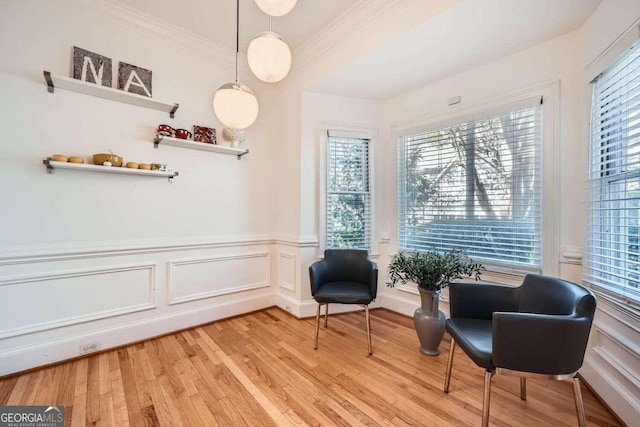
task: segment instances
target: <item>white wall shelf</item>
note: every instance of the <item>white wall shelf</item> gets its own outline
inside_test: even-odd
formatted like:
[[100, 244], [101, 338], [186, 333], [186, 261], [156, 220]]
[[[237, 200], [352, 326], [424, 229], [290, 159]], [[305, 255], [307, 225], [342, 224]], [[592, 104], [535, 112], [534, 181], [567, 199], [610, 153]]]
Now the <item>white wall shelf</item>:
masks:
[[47, 86], [48, 92], [54, 93], [55, 88], [59, 88], [84, 94], [129, 104], [150, 109], [166, 112], [173, 118], [179, 106], [179, 103], [169, 103], [163, 102], [144, 96], [127, 92], [110, 87], [106, 87], [72, 78], [52, 74], [48, 71], [44, 71], [44, 76]]
[[157, 134], [154, 140], [154, 147], [158, 148], [159, 144], [169, 145], [179, 147], [199, 150], [231, 155], [236, 155], [239, 160], [242, 156], [249, 153], [249, 149], [244, 149], [224, 146], [213, 144], [192, 141], [183, 139], [175, 138]]
[[43, 161], [48, 173], [53, 173], [54, 169], [63, 169], [78, 170], [92, 172], [112, 173], [121, 174], [138, 175], [152, 177], [164, 177], [169, 179], [171, 183], [173, 178], [179, 175], [179, 172], [175, 171], [167, 171], [145, 170], [122, 167], [107, 166], [88, 164], [79, 164], [75, 163], [54, 161], [48, 158]]

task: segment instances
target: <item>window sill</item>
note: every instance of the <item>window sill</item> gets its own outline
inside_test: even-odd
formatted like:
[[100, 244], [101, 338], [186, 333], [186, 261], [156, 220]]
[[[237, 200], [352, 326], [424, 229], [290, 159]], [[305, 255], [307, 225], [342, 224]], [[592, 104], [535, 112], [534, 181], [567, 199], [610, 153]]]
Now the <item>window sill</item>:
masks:
[[599, 301], [601, 300], [625, 315], [639, 322], [640, 322], [640, 304], [634, 301], [630, 301], [623, 299], [624, 297], [620, 296], [600, 287], [589, 282], [585, 281], [583, 285], [593, 291]]

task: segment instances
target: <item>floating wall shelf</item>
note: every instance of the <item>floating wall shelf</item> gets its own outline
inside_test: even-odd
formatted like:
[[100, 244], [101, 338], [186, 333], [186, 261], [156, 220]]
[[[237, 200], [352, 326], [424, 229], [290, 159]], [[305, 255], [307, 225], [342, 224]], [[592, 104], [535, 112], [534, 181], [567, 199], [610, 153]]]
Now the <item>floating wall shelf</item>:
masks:
[[175, 113], [179, 106], [177, 103], [166, 103], [144, 96], [127, 92], [113, 88], [102, 86], [72, 78], [52, 74], [48, 71], [44, 71], [44, 76], [49, 92], [54, 93], [55, 88], [59, 88], [84, 94], [129, 104], [160, 111], [168, 112], [171, 118], [174, 118]]
[[242, 156], [249, 153], [249, 149], [244, 149], [224, 146], [213, 144], [198, 142], [182, 139], [170, 137], [157, 134], [154, 140], [154, 147], [158, 148], [159, 144], [169, 145], [179, 147], [199, 150], [231, 155], [236, 155], [239, 160]]
[[170, 183], [174, 177], [179, 175], [179, 172], [169, 171], [170, 172], [151, 170], [145, 170], [122, 167], [106, 166], [54, 161], [49, 158], [42, 161], [47, 168], [47, 173], [53, 173], [54, 169], [63, 169], [78, 170], [92, 172], [112, 173], [119, 174], [139, 175], [151, 177], [164, 177], [169, 179]]

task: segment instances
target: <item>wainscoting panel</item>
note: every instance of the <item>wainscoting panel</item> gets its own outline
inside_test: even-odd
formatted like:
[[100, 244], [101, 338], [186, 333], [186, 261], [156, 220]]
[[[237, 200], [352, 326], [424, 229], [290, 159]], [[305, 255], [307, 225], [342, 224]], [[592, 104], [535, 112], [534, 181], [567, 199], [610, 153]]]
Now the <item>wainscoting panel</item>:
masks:
[[591, 334], [590, 342], [583, 366], [580, 373], [587, 381], [606, 401], [619, 417], [629, 425], [637, 424], [637, 415], [640, 411], [640, 350], [638, 344], [640, 337], [640, 328], [637, 319], [628, 315], [622, 310], [603, 298], [598, 298], [598, 307]]
[[170, 305], [262, 288], [270, 287], [270, 254], [265, 252], [246, 254], [200, 258], [195, 258], [169, 261], [168, 304]]
[[296, 273], [297, 265], [296, 254], [282, 251], [278, 253], [278, 263], [279, 285], [282, 288], [294, 292], [296, 291]]
[[0, 311], [3, 319], [0, 339], [22, 335], [150, 309], [155, 307], [154, 296], [156, 263], [110, 266], [91, 269], [60, 271], [5, 278], [0, 278]]

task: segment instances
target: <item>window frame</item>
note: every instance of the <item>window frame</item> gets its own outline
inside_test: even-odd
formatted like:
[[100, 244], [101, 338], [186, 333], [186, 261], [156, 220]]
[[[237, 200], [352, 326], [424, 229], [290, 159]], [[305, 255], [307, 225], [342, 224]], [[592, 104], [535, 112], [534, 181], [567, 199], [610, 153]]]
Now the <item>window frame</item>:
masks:
[[368, 168], [370, 215], [370, 238], [368, 251], [370, 256], [378, 257], [379, 253], [379, 246], [377, 237], [376, 214], [375, 216], [376, 206], [375, 153], [376, 141], [378, 137], [378, 129], [374, 128], [340, 123], [322, 123], [319, 127], [318, 135], [319, 143], [319, 204], [319, 234], [318, 238], [319, 244], [319, 252], [318, 256], [322, 256], [325, 249], [331, 249], [327, 247], [327, 200], [328, 158], [329, 132], [335, 132], [348, 138], [364, 139], [368, 139]]
[[[585, 113], [589, 119], [586, 126], [588, 156], [587, 157], [587, 170], [586, 174], [588, 187], [587, 204], [587, 220], [585, 230], [586, 239], [584, 243], [585, 263], [585, 274], [583, 284], [593, 290], [596, 294], [615, 306], [623, 312], [640, 319], [640, 298], [636, 299], [625, 294], [610, 286], [598, 283], [590, 277], [589, 271], [590, 258], [593, 254], [589, 246], [590, 237], [594, 230], [590, 228], [591, 224], [592, 207], [595, 190], [590, 187], [597, 184], [600, 189], [600, 194], [606, 193], [611, 185], [622, 182], [631, 175], [637, 178], [640, 174], [640, 169], [630, 174], [626, 172], [619, 172], [602, 176], [596, 181], [592, 175], [592, 158], [591, 154], [596, 141], [592, 141], [593, 121], [593, 100], [595, 92], [595, 83], [601, 74], [605, 72], [612, 66], [636, 43], [640, 41], [640, 37], [632, 32], [626, 32], [615, 44], [611, 46], [587, 68], [585, 73], [586, 99]], [[616, 164], [620, 159], [616, 157], [609, 161]], [[610, 245], [620, 245], [620, 242], [609, 242]], [[612, 204], [620, 202], [611, 201]]]
[[[395, 240], [396, 251], [399, 250], [400, 234], [400, 201], [399, 184], [400, 174], [398, 160], [401, 155], [401, 143], [400, 138], [404, 135], [450, 126], [532, 106], [534, 102], [543, 99], [542, 118], [542, 142], [541, 165], [542, 169], [541, 196], [541, 263], [539, 272], [550, 275], [557, 275], [559, 270], [559, 233], [558, 224], [560, 191], [557, 176], [559, 159], [558, 144], [558, 122], [560, 81], [556, 81], [505, 94], [464, 107], [457, 106], [448, 111], [444, 111], [403, 122], [392, 127], [391, 135], [395, 144], [396, 161], [395, 166], [396, 183], [395, 194]], [[500, 283], [513, 283], [518, 281], [529, 272], [520, 268], [515, 269], [508, 266], [483, 262], [487, 270], [483, 275], [483, 279]]]

